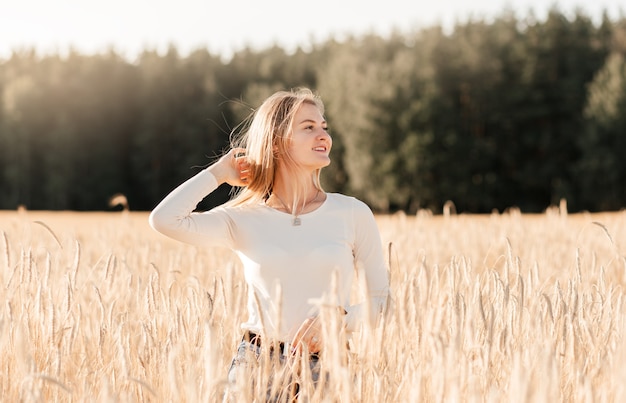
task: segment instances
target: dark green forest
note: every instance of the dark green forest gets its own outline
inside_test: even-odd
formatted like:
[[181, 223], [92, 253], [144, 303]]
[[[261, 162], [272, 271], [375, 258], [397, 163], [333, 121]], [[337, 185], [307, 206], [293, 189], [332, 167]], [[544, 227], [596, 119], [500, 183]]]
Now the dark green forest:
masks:
[[[565, 13], [554, 8], [544, 19], [504, 12], [492, 20], [477, 19], [459, 23], [449, 32], [438, 25], [384, 36], [371, 34], [313, 44], [289, 53], [278, 46], [258, 50], [242, 49], [227, 60], [202, 48], [182, 57], [174, 46], [161, 53], [147, 49], [133, 61], [121, 57], [114, 49], [102, 54], [39, 55], [33, 50], [19, 50], [0, 63], [0, 207], [57, 210], [109, 210], [109, 199], [116, 194], [126, 194], [131, 210], [150, 210], [174, 187], [212, 162], [228, 147], [230, 133], [270, 92], [307, 85], [322, 96], [334, 144], [331, 166], [322, 173], [326, 190], [343, 192], [361, 198], [377, 212], [431, 210], [439, 213], [447, 200], [453, 201], [458, 212], [483, 213], [515, 207], [524, 212], [540, 212], [566, 198], [569, 211], [608, 211], [621, 209], [626, 203], [626, 21], [605, 16], [597, 23], [582, 12]], [[222, 188], [203, 203], [204, 208], [227, 199], [230, 189]]]

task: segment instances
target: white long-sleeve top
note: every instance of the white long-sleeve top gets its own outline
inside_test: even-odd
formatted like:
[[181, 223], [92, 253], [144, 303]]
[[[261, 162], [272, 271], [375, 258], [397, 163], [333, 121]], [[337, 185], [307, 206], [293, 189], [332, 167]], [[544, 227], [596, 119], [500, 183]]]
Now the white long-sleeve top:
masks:
[[[312, 212], [300, 215], [301, 225], [293, 226], [293, 216], [260, 203], [231, 207], [220, 206], [205, 212], [193, 212], [200, 201], [219, 186], [210, 170], [204, 170], [182, 184], [168, 195], [150, 214], [150, 223], [153, 228], [165, 235], [180, 241], [204, 247], [221, 245], [232, 249], [242, 260], [245, 280], [248, 286], [248, 319], [241, 328], [284, 341], [290, 341], [304, 320], [318, 312], [319, 301], [330, 298], [347, 311], [346, 326], [352, 331], [365, 310], [363, 303], [350, 305], [351, 287], [357, 276], [364, 275], [368, 290], [369, 313], [376, 313], [385, 307], [389, 289], [389, 282], [378, 228], [369, 206], [354, 198], [330, 192], [323, 204]], [[334, 274], [336, 286], [332, 289]]]

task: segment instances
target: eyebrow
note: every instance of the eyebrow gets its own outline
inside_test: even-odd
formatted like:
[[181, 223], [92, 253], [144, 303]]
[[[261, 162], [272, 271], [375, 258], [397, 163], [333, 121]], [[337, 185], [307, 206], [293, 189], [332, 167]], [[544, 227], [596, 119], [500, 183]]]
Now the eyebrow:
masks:
[[[298, 123], [299, 125], [305, 123], [318, 123], [317, 121], [310, 119], [306, 119]], [[328, 123], [324, 120], [320, 122], [322, 125]]]

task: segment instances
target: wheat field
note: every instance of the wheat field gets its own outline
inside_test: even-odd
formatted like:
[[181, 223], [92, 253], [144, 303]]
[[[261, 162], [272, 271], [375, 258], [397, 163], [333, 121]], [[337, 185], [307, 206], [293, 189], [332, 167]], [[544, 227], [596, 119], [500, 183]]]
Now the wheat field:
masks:
[[[626, 212], [569, 215], [553, 207], [541, 215], [524, 215], [514, 209], [499, 215], [398, 215], [377, 217], [389, 263], [392, 292], [391, 308], [378, 324], [347, 336], [331, 315], [323, 315], [326, 345], [322, 359], [325, 378], [314, 388], [305, 371], [298, 372], [301, 402], [626, 402], [626, 361], [624, 285], [626, 281]], [[253, 382], [229, 387], [225, 377], [241, 336], [239, 324], [245, 317], [246, 290], [235, 254], [223, 249], [201, 249], [172, 241], [153, 231], [147, 224], [147, 213], [91, 213], [5, 211], [0, 214], [0, 400], [6, 402], [185, 402], [264, 401], [269, 389], [269, 365], [250, 367], [247, 379]]]

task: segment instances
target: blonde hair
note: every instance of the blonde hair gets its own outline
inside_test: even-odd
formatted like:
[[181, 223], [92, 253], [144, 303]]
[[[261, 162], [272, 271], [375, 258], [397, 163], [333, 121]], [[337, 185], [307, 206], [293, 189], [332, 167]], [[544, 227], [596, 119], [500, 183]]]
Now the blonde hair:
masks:
[[[279, 91], [268, 97], [254, 113], [239, 125], [239, 132], [234, 133], [231, 142], [231, 148], [245, 148], [247, 161], [251, 164], [251, 172], [248, 186], [240, 188], [228, 204], [234, 206], [258, 202], [267, 199], [272, 193], [276, 171], [279, 160], [291, 172], [297, 172], [302, 169], [292, 158], [289, 152], [289, 144], [291, 139], [294, 117], [303, 104], [311, 104], [318, 108], [321, 114], [324, 115], [324, 106], [320, 97], [307, 88], [297, 88], [290, 91]], [[303, 200], [307, 183], [294, 183], [294, 206], [298, 204], [298, 200]], [[321, 169], [317, 169], [312, 178], [315, 187], [321, 191], [320, 176]]]

